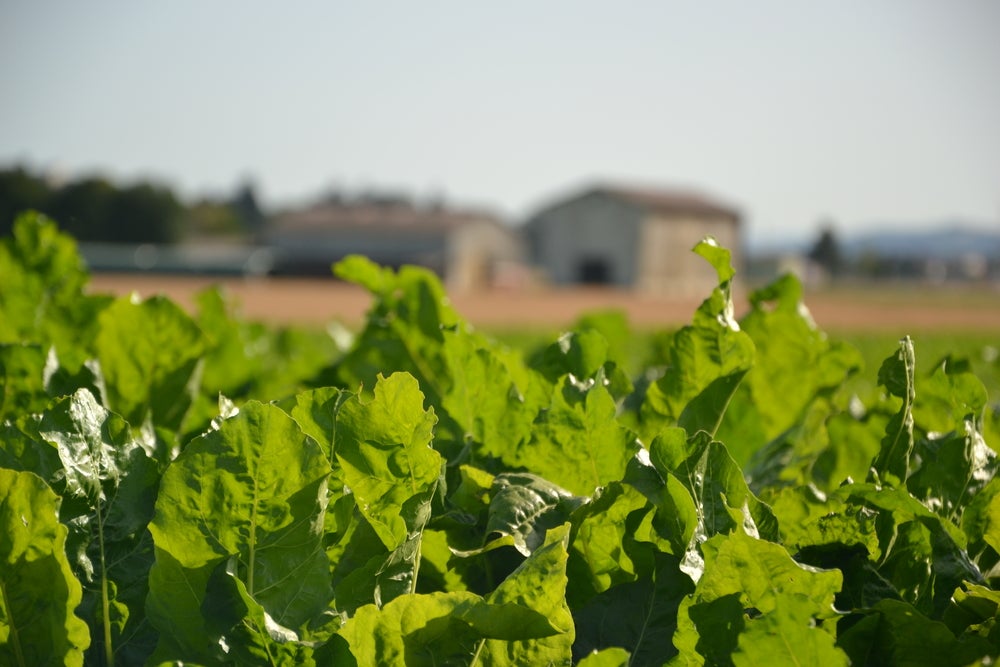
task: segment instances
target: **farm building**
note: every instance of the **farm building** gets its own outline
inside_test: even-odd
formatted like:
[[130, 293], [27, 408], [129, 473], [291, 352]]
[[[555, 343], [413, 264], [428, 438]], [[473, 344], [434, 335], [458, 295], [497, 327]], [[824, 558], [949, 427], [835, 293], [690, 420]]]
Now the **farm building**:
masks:
[[363, 197], [351, 200], [333, 198], [313, 206], [280, 214], [271, 221], [260, 240], [275, 253], [275, 273], [318, 274], [329, 275], [331, 264], [351, 254], [361, 254], [384, 266], [396, 267], [412, 264], [429, 268], [442, 277], [450, 290], [466, 290], [490, 286], [503, 280], [504, 274], [521, 263], [523, 252], [521, 240], [513, 231], [489, 214], [449, 208], [435, 204], [420, 206], [405, 198], [381, 197]]
[[734, 265], [739, 269], [741, 241], [739, 213], [731, 207], [700, 195], [676, 191], [609, 186], [595, 186], [551, 204], [530, 218], [523, 228], [532, 262], [545, 271], [553, 284], [602, 284], [634, 289], [650, 294], [670, 296], [694, 296], [707, 293], [716, 283], [715, 270], [690, 250], [708, 234], [733, 252]]

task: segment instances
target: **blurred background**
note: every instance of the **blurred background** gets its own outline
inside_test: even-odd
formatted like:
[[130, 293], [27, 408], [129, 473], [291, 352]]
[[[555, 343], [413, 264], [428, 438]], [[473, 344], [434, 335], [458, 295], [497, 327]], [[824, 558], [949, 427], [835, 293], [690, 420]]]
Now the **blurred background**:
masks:
[[7, 235], [18, 210], [43, 210], [78, 239], [98, 290], [165, 292], [183, 301], [208, 280], [230, 284], [252, 316], [289, 320], [361, 316], [367, 300], [331, 286], [330, 263], [355, 252], [387, 265], [422, 264], [441, 275], [459, 307], [474, 321], [559, 323], [590, 307], [621, 307], [637, 322], [684, 320], [715, 279], [689, 248], [707, 233], [732, 250], [741, 295], [788, 270], [802, 278], [813, 313], [823, 326], [948, 326], [1000, 331], [1000, 8], [993, 0], [860, 2], [510, 2], [490, 7], [465, 3], [205, 3], [183, 0], [167, 3], [4, 2], [0, 9], [0, 232]]

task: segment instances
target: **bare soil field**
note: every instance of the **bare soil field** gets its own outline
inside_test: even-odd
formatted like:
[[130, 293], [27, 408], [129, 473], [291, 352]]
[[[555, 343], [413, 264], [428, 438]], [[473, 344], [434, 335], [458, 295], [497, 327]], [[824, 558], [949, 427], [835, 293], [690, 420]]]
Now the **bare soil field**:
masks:
[[[804, 301], [820, 327], [831, 330], [911, 333], [922, 331], [996, 331], [1000, 337], [1000, 289], [995, 285], [951, 287], [891, 286], [855, 286], [809, 292]], [[123, 295], [134, 291], [145, 297], [163, 293], [190, 310], [194, 307], [194, 294], [211, 285], [219, 285], [236, 300], [244, 317], [279, 324], [321, 324], [335, 319], [351, 327], [360, 324], [372, 300], [365, 290], [330, 279], [294, 279], [284, 278], [246, 279], [227, 277], [138, 274], [94, 274], [90, 292]], [[689, 322], [700, 301], [660, 299], [615, 289], [536, 289], [524, 291], [496, 290], [450, 295], [454, 306], [468, 321], [483, 328], [498, 330], [559, 327], [572, 323], [583, 312], [614, 308], [625, 312], [632, 324], [645, 328], [678, 326]], [[747, 308], [744, 299], [737, 297], [737, 316]]]

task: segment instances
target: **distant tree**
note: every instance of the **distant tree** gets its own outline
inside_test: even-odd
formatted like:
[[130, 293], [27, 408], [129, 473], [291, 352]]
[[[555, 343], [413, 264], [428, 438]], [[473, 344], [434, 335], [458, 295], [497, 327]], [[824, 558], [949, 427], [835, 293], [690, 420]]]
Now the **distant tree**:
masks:
[[819, 237], [809, 252], [808, 257], [826, 270], [829, 275], [834, 276], [840, 274], [843, 268], [843, 259], [838, 239], [832, 225], [827, 224], [822, 227]]
[[116, 194], [110, 208], [108, 220], [108, 240], [126, 243], [172, 243], [180, 238], [180, 224], [183, 208], [170, 189], [147, 183], [141, 183], [119, 190]]
[[245, 226], [233, 206], [227, 203], [205, 199], [187, 208], [184, 215], [183, 229], [184, 233], [197, 237], [237, 237], [246, 233]]
[[51, 194], [51, 190], [48, 184], [41, 178], [31, 175], [22, 166], [0, 170], [0, 236], [6, 236], [12, 232], [13, 222], [16, 216], [23, 211], [31, 209], [43, 211], [47, 208]]
[[51, 203], [46, 212], [58, 223], [60, 227], [81, 241], [103, 241], [110, 240], [109, 219], [113, 203], [118, 193], [116, 187], [108, 181], [99, 177], [90, 177], [71, 182], [60, 188], [53, 194]]
[[248, 180], [240, 186], [230, 205], [246, 232], [253, 234], [257, 233], [262, 227], [265, 218], [258, 204], [253, 182]]

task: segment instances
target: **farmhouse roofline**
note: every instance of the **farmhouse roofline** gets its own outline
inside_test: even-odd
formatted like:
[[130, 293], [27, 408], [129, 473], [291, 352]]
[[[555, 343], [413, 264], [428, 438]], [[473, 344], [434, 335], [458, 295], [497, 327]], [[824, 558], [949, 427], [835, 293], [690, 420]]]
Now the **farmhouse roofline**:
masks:
[[721, 215], [739, 220], [740, 214], [735, 208], [696, 192], [653, 188], [645, 188], [611, 185], [601, 185], [591, 189], [588, 193], [598, 193], [620, 199], [635, 206], [657, 213], [673, 214], [686, 213]]
[[287, 212], [276, 217], [271, 226], [272, 231], [314, 231], [338, 229], [354, 229], [376, 231], [410, 230], [415, 231], [446, 231], [471, 222], [500, 223], [490, 214], [464, 210], [444, 209], [438, 207], [422, 208], [407, 204], [364, 204], [330, 202], [299, 210]]
[[614, 199], [649, 213], [668, 215], [681, 215], [686, 214], [722, 216], [739, 223], [741, 216], [739, 209], [695, 191], [650, 187], [642, 187], [602, 183], [586, 187], [574, 194], [562, 197], [539, 210], [531, 216], [531, 220], [535, 220], [548, 212], [572, 203], [596, 196]]

